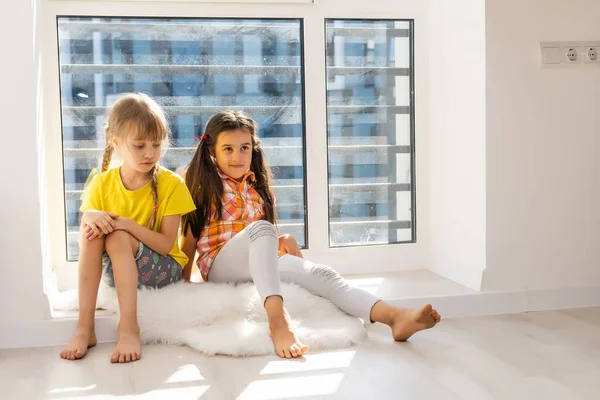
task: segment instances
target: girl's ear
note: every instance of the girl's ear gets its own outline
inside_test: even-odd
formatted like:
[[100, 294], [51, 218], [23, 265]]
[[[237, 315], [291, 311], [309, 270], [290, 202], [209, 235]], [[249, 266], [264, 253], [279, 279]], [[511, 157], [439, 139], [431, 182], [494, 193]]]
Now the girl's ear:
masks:
[[119, 139], [113, 136], [112, 136], [110, 140], [110, 141], [112, 144], [114, 149], [116, 150], [120, 150], [120, 143]]

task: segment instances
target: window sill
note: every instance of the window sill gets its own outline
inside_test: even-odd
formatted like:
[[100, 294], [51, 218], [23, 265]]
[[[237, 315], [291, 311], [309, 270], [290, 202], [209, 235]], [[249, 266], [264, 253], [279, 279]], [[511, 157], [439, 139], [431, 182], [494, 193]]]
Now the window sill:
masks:
[[[394, 303], [403, 303], [407, 301], [414, 301], [429, 302], [428, 299], [450, 296], [472, 295], [480, 293], [427, 270], [416, 270], [414, 271], [407, 271], [383, 273], [356, 274], [344, 275], [344, 277], [352, 286], [360, 288], [386, 301]], [[61, 311], [52, 311], [52, 318], [59, 320], [69, 320], [77, 318], [77, 311]], [[96, 310], [97, 319], [111, 319], [117, 314], [104, 310]], [[204, 284], [198, 276], [194, 275], [191, 279], [199, 285]]]

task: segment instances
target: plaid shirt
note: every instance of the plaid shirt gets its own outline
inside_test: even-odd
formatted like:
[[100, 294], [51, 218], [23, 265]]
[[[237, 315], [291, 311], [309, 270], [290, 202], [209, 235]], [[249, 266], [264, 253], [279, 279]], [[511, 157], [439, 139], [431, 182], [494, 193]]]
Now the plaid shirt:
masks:
[[258, 193], [250, 184], [255, 178], [254, 172], [248, 171], [244, 174], [240, 183], [236, 181], [220, 171], [218, 171], [223, 183], [224, 191], [222, 202], [222, 218], [218, 220], [215, 206], [208, 224], [201, 233], [197, 248], [199, 256], [197, 263], [203, 279], [206, 281], [211, 267], [218, 253], [225, 243], [253, 222], [263, 219], [264, 215], [263, 206], [264, 202]]

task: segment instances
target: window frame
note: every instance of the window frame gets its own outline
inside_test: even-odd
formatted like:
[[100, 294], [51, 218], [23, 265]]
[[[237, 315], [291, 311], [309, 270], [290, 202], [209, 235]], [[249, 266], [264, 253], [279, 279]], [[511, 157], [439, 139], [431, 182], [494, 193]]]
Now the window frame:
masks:
[[[306, 231], [308, 249], [303, 251], [304, 257], [315, 262], [331, 265], [342, 274], [367, 273], [422, 269], [429, 267], [428, 247], [429, 213], [428, 202], [429, 162], [427, 154], [428, 70], [427, 6], [418, 0], [411, 0], [403, 4], [391, 4], [384, 0], [373, 0], [368, 8], [361, 2], [349, 2], [342, 0], [324, 0], [309, 4], [250, 4], [228, 3], [224, 4], [187, 2], [171, 4], [167, 13], [164, 9], [164, 1], [136, 2], [106, 1], [100, 14], [96, 12], [97, 4], [88, 0], [70, 1], [51, 0], [43, 4], [40, 15], [42, 58], [42, 67], [39, 79], [42, 89], [41, 99], [44, 136], [40, 160], [47, 189], [42, 198], [48, 205], [47, 233], [49, 262], [44, 262], [58, 280], [59, 289], [75, 288], [77, 280], [77, 262], [67, 262], [62, 134], [59, 73], [57, 16], [121, 17], [148, 17], [301, 19], [303, 39], [304, 103], [305, 124], [304, 129], [307, 222]], [[410, 46], [419, 50], [413, 52], [413, 92], [415, 108], [413, 135], [413, 180], [414, 234], [419, 240], [414, 242], [350, 247], [329, 247], [329, 228], [328, 177], [323, 171], [328, 171], [325, 55], [326, 43], [325, 29], [326, 19], [374, 19], [413, 20], [413, 39]]]
[[[302, 161], [302, 168], [304, 180], [307, 183], [306, 158], [306, 127], [305, 80], [306, 78], [303, 66], [304, 62], [304, 52], [303, 46], [300, 46], [300, 60], [301, 64], [300, 71], [302, 94], [301, 103], [302, 111], [301, 115], [302, 121], [302, 144], [303, 148]], [[257, 21], [294, 21], [299, 23], [299, 36], [303, 37], [304, 28], [303, 25], [303, 19], [299, 18], [254, 18], [248, 17], [246, 21], [256, 20]], [[308, 217], [307, 194], [307, 186], [305, 183], [302, 192], [305, 210], [304, 217], [304, 243], [308, 244]], [[63, 151], [63, 187], [66, 187], [66, 180], [64, 172], [64, 162], [65, 158], [64, 153], [64, 130], [61, 111], [61, 147]], [[78, 262], [69, 260], [68, 241], [69, 237], [68, 224], [66, 224], [64, 238], [67, 243], [65, 247], [65, 255], [67, 263]], [[134, 17], [141, 19], [148, 19], [157, 20], [164, 19], [175, 20], [179, 19], [184, 20], [189, 20], [189, 17]], [[59, 73], [59, 101], [62, 111], [62, 87]], [[221, 20], [224, 18], [214, 17], [198, 17], [199, 20]], [[73, 16], [60, 15], [56, 17], [58, 27], [59, 19], [64, 18], [72, 18]], [[64, 198], [63, 199], [65, 206], [68, 200], [65, 189], [63, 190]], [[66, 207], [64, 209], [64, 218], [65, 224], [68, 218]], [[61, 68], [60, 62], [58, 68], [59, 72]], [[111, 18], [103, 16], [99, 18]], [[283, 223], [280, 219], [279, 224]], [[306, 247], [300, 247], [304, 250]]]
[[[324, 18], [324, 24], [325, 38], [327, 38], [327, 23], [330, 21], [374, 21], [397, 22], [409, 22], [409, 59], [409, 68], [410, 72], [409, 79], [410, 91], [409, 98], [410, 106], [409, 123], [410, 151], [409, 155], [410, 171], [410, 176], [411, 220], [411, 239], [384, 244], [376, 243], [367, 243], [359, 245], [341, 244], [332, 246], [330, 242], [330, 248], [337, 248], [337, 249], [354, 247], [383, 246], [416, 243], [417, 239], [416, 199], [415, 148], [415, 88], [414, 35], [414, 19], [382, 18], [378, 19], [370, 18]], [[328, 122], [329, 120], [329, 113], [326, 106], [326, 119], [327, 127], [326, 131], [327, 143], [327, 173], [329, 177], [331, 170], [329, 146], [330, 139]], [[328, 212], [328, 228], [329, 238], [331, 238], [331, 214]], [[331, 196], [331, 190], [328, 190], [328, 205], [330, 204]], [[325, 43], [325, 58], [327, 62], [327, 42]], [[327, 63], [324, 66], [324, 72], [327, 77]], [[325, 90], [326, 102], [328, 94], [326, 85]]]

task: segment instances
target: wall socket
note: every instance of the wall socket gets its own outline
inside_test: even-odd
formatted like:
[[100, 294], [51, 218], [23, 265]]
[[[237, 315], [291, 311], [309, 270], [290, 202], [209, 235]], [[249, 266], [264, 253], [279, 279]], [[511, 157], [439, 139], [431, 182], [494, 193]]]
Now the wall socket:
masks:
[[544, 67], [593, 66], [600, 67], [600, 41], [579, 41], [575, 42], [541, 42], [541, 66]]
[[599, 53], [599, 47], [593, 46], [589, 46], [584, 48], [586, 50], [584, 56], [584, 62], [600, 62], [599, 56], [598, 51]]

